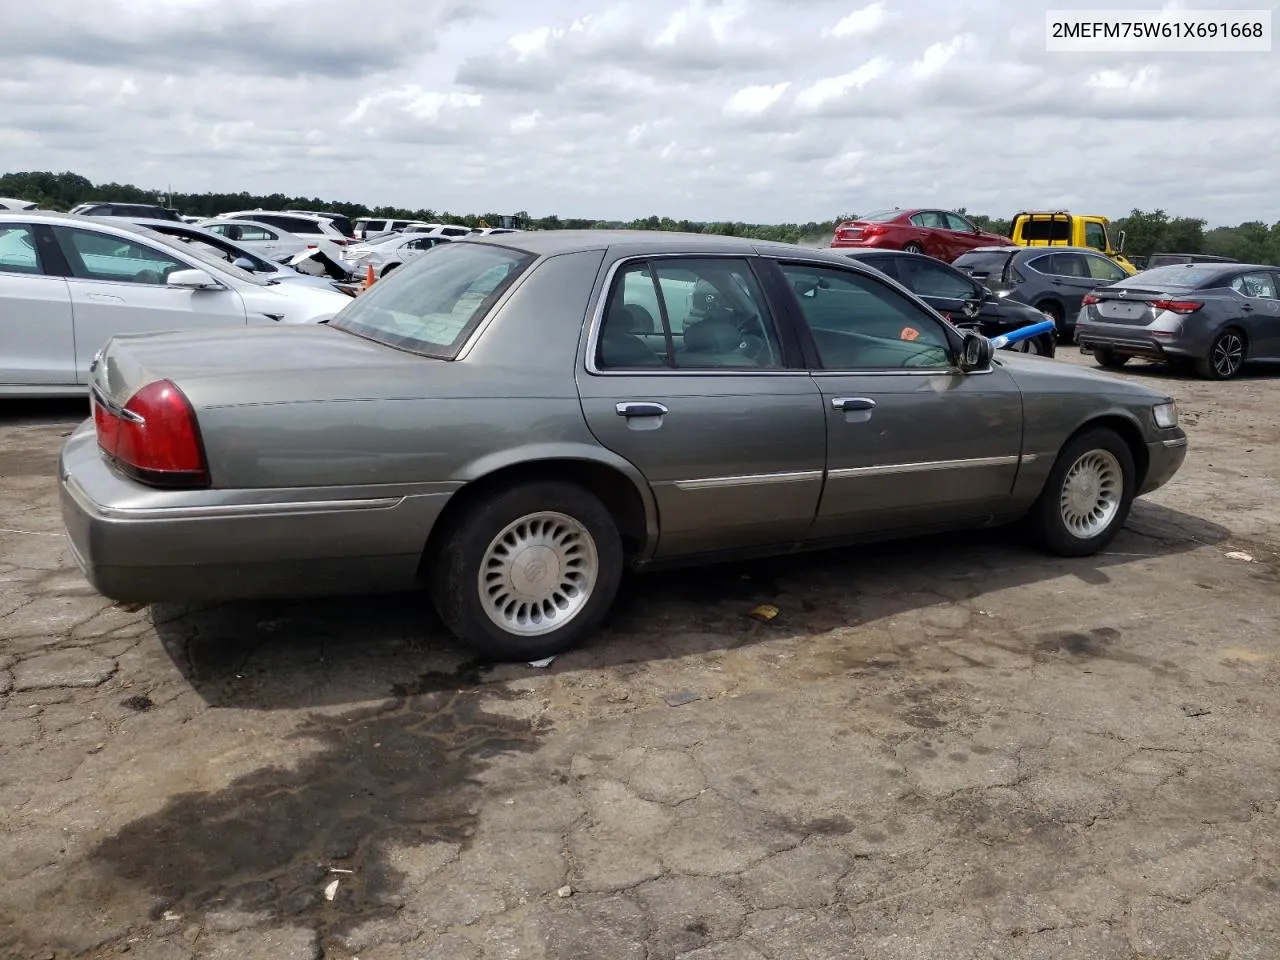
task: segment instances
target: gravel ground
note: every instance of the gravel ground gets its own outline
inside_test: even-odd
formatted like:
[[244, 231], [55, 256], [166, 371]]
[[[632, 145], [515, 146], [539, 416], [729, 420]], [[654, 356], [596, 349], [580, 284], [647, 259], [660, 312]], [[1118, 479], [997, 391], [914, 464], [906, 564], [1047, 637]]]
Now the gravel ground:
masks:
[[[72, 564], [62, 539], [54, 481], [56, 452], [83, 405], [5, 402], [0, 419], [0, 956], [20, 958], [475, 960], [854, 958], [881, 960], [1220, 958], [1259, 960], [1280, 956], [1280, 695], [1277, 691], [1280, 381], [1266, 372], [1211, 385], [1138, 364], [1123, 375], [1167, 385], [1180, 400], [1192, 448], [1179, 478], [1135, 507], [1129, 527], [1103, 556], [1078, 561], [1044, 558], [1002, 531], [636, 578], [596, 640], [547, 668], [477, 666], [451, 645], [417, 596], [125, 609], [94, 595]], [[747, 615], [763, 601], [782, 611], [768, 624]], [[1067, 347], [1062, 362], [1090, 363]]]

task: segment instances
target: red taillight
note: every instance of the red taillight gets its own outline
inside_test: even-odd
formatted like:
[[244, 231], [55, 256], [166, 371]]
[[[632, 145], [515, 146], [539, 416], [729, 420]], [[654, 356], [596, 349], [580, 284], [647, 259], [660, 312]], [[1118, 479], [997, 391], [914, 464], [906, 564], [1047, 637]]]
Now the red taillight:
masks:
[[1160, 299], [1153, 302], [1153, 307], [1159, 310], [1166, 310], [1181, 315], [1187, 315], [1198, 311], [1204, 304], [1197, 301], [1189, 301], [1165, 299]]
[[1084, 296], [1081, 304], [1087, 306], [1096, 304], [1100, 302], [1100, 298], [1091, 293]]
[[886, 232], [886, 226], [879, 224], [870, 224], [861, 228], [861, 231], [864, 236], [875, 236], [880, 235]]
[[93, 398], [93, 411], [100, 448], [122, 471], [147, 484], [168, 487], [208, 487], [209, 477], [195, 414], [189, 402], [176, 385], [164, 379], [143, 386], [118, 413]]

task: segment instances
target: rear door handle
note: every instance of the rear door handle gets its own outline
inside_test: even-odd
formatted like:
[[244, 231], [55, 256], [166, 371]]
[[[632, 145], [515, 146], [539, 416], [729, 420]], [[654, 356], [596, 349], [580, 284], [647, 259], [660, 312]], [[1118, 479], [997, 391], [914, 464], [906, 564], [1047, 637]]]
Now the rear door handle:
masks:
[[618, 402], [615, 407], [616, 413], [620, 416], [628, 418], [643, 417], [660, 417], [668, 413], [668, 409], [665, 405], [655, 402]]
[[841, 411], [868, 411], [876, 408], [876, 402], [872, 399], [864, 398], [838, 397], [832, 399], [831, 402], [833, 409]]
[[1248, 312], [1253, 312], [1255, 308], [1250, 304], [1246, 303], [1242, 305], [1242, 310]]
[[124, 298], [114, 295], [99, 293], [88, 293], [87, 299], [103, 302], [118, 303], [125, 303]]

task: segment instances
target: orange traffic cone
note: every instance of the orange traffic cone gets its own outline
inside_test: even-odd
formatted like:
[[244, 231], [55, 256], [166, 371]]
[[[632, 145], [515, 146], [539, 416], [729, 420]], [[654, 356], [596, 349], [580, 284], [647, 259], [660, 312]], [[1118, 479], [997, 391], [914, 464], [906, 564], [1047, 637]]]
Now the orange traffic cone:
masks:
[[367, 266], [366, 276], [364, 282], [364, 288], [367, 289], [373, 285], [376, 279], [373, 265], [371, 264]]

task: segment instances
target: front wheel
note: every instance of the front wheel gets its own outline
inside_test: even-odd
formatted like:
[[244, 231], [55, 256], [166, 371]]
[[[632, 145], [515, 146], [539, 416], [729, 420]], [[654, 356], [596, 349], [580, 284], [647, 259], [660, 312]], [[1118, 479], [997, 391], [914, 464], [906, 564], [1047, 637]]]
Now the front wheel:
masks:
[[1112, 430], [1095, 427], [1069, 441], [1061, 450], [1032, 513], [1032, 525], [1042, 545], [1049, 551], [1061, 556], [1076, 557], [1093, 555], [1109, 544], [1125, 523], [1136, 491], [1136, 471], [1131, 451], [1123, 439]]
[[530, 661], [557, 654], [578, 644], [598, 625], [615, 598], [623, 567], [621, 539], [612, 515], [590, 491], [569, 482], [539, 482], [511, 488], [475, 504], [449, 528], [438, 550], [430, 557], [429, 588], [434, 603], [445, 625], [468, 647], [488, 659]]

